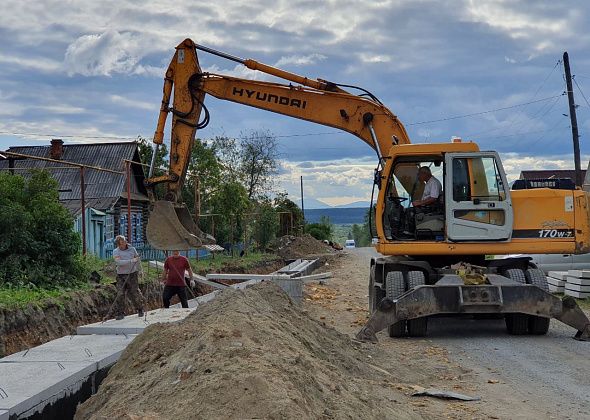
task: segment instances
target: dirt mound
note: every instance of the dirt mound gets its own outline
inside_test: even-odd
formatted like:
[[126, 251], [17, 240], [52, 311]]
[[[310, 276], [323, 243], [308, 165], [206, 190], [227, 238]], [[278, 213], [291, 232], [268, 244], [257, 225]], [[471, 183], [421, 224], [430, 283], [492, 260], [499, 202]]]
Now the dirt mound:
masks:
[[149, 326], [126, 350], [96, 394], [79, 407], [76, 419], [158, 418], [185, 419], [208, 418], [418, 418], [409, 408], [398, 403], [402, 395], [387, 384], [379, 368], [369, 364], [369, 345], [354, 342], [348, 337], [310, 318], [305, 311], [294, 305], [275, 284], [268, 282], [240, 291], [226, 291], [178, 324]]
[[305, 235], [298, 237], [290, 235], [286, 235], [276, 239], [271, 245], [270, 248], [284, 258], [299, 258], [316, 255], [333, 254], [335, 251], [330, 245], [316, 239], [312, 236], [306, 233]]

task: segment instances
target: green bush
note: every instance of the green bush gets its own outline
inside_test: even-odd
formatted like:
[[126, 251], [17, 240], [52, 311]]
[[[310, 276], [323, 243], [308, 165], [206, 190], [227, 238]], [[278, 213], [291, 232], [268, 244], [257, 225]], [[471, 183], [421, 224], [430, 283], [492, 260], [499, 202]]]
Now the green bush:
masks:
[[85, 269], [79, 255], [80, 241], [79, 235], [73, 231], [73, 218], [58, 200], [58, 184], [47, 172], [34, 171], [29, 179], [6, 173], [0, 173], [0, 286], [8, 284], [19, 286], [31, 284], [44, 287], [55, 287], [72, 285], [85, 276]]

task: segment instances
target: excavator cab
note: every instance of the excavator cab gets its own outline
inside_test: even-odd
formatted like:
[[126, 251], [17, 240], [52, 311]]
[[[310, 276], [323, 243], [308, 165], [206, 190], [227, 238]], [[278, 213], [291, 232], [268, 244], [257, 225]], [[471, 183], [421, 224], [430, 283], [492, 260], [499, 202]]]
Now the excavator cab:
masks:
[[[513, 224], [513, 211], [507, 180], [497, 152], [468, 152], [442, 153], [428, 156], [400, 156], [394, 160], [385, 195], [386, 200], [383, 221], [385, 236], [390, 241], [471, 241], [492, 240], [504, 241], [511, 240]], [[437, 201], [427, 206], [413, 206], [411, 202], [422, 199], [425, 184], [418, 179], [418, 172], [421, 167], [429, 168], [431, 175], [444, 185]]]

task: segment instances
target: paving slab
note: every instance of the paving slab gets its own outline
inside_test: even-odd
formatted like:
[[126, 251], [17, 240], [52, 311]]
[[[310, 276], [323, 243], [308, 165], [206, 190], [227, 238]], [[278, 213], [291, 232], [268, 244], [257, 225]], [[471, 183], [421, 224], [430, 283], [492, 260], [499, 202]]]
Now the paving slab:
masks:
[[587, 278], [590, 279], [590, 270], [569, 270], [568, 272], [568, 276], [573, 277], [583, 278]]
[[566, 280], [568, 275], [568, 272], [566, 271], [549, 271], [548, 273], [548, 277], [556, 278], [557, 279], [562, 280]]
[[0, 363], [0, 391], [4, 396], [0, 401], [0, 410], [8, 411], [10, 417], [17, 416], [26, 412], [32, 414], [36, 411], [42, 411], [43, 407], [58, 400], [64, 396], [77, 392], [85, 381], [96, 371], [97, 363], [92, 361], [80, 362], [27, 362], [23, 361], [12, 363]]
[[547, 281], [549, 285], [553, 285], [558, 287], [562, 287], [565, 286], [566, 282], [565, 280], [561, 280], [554, 278], [551, 277], [547, 277]]
[[568, 290], [586, 293], [590, 293], [590, 285], [581, 285], [569, 283], [568, 282], [565, 286]]
[[566, 295], [582, 299], [590, 297], [590, 292], [587, 293], [576, 291], [571, 290], [566, 287], [564, 292], [565, 294]]
[[567, 284], [574, 284], [584, 286], [590, 286], [590, 279], [586, 278], [582, 278], [570, 276], [568, 276], [567, 279]]
[[0, 359], [0, 363], [31, 362], [59, 362], [63, 364], [65, 362], [96, 362], [98, 370], [113, 365], [117, 361], [124, 350], [137, 335], [73, 335], [63, 337], [33, 348], [10, 355]]
[[145, 316], [140, 318], [136, 315], [130, 315], [121, 320], [108, 320], [104, 322], [99, 322], [78, 327], [77, 332], [78, 335], [100, 334], [111, 334], [109, 335], [125, 334], [129, 335], [134, 334], [140, 334], [147, 326], [158, 323], [165, 323], [176, 322], [182, 320], [196, 309], [196, 308], [178, 308], [158, 309], [147, 312]]
[[564, 293], [565, 289], [565, 286], [557, 286], [549, 283], [548, 286], [550, 292], [557, 293]]
[[[199, 305], [209, 301], [215, 298], [220, 291], [221, 290], [216, 290], [212, 292], [189, 300], [188, 301], [189, 308], [195, 308], [199, 306]], [[171, 305], [170, 308], [181, 308], [181, 303], [176, 303], [178, 304]]]

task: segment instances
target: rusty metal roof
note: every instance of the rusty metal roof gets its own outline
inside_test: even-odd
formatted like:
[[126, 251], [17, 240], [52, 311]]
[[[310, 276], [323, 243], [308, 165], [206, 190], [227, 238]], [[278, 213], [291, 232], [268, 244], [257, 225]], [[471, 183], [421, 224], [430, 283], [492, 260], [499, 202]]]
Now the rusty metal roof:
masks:
[[[117, 174], [86, 168], [84, 172], [85, 178], [85, 197], [89, 207], [94, 207], [102, 210], [110, 206], [122, 195], [126, 195], [125, 159], [140, 162], [137, 142], [115, 142], [117, 143], [63, 144], [63, 154], [60, 160], [67, 162], [93, 166], [122, 172], [122, 174]], [[72, 200], [77, 201], [79, 208], [80, 192], [80, 171], [77, 167], [66, 168], [63, 164], [32, 159], [14, 160], [15, 173], [29, 176], [28, 171], [17, 170], [18, 168], [37, 169], [47, 169], [59, 183], [60, 201], [68, 203], [67, 207], [73, 210], [76, 206]], [[143, 184], [144, 178], [143, 170], [137, 165], [132, 165], [132, 174], [131, 191], [134, 196], [140, 196], [147, 200], [147, 191]], [[6, 151], [39, 157], [50, 158], [50, 145], [45, 146], [21, 146], [11, 147]], [[8, 169], [8, 160], [0, 160], [0, 169]], [[51, 171], [51, 167], [59, 168]]]

